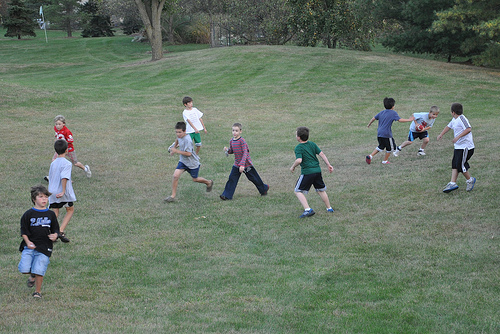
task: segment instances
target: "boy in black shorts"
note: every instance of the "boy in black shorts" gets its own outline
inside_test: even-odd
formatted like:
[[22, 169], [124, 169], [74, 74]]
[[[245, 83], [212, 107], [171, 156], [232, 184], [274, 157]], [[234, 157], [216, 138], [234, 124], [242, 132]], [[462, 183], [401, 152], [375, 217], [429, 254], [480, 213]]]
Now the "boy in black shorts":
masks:
[[453, 103], [451, 107], [451, 113], [453, 118], [437, 138], [439, 141], [451, 128], [454, 132], [454, 137], [453, 141], [454, 145], [454, 155], [452, 161], [452, 173], [451, 180], [442, 191], [448, 193], [459, 188], [456, 182], [459, 174], [462, 173], [466, 179], [466, 191], [471, 191], [474, 187], [477, 178], [472, 177], [468, 171], [470, 167], [468, 162], [474, 153], [474, 147], [473, 137], [471, 131], [471, 126], [467, 118], [463, 114], [463, 106], [459, 103]]
[[49, 198], [50, 207], [49, 208], [53, 210], [57, 217], [59, 217], [59, 209], [66, 206], [66, 213], [60, 226], [59, 238], [66, 243], [70, 241], [66, 236], [64, 231], [72, 217], [74, 212], [74, 208], [73, 204], [76, 200], [76, 196], [73, 189], [71, 177], [72, 167], [72, 163], [65, 158], [68, 151], [68, 143], [63, 139], [55, 140], [54, 147], [57, 157], [51, 164], [49, 171], [49, 184], [48, 189], [51, 194]]
[[303, 205], [304, 211], [298, 218], [303, 218], [311, 216], [315, 214], [315, 211], [309, 207], [305, 194], [307, 194], [311, 186], [314, 186], [317, 192], [325, 204], [328, 212], [334, 212], [334, 211], [330, 204], [328, 196], [326, 192], [326, 186], [322, 178], [320, 165], [316, 155], [320, 156], [328, 167], [329, 172], [333, 173], [333, 167], [329, 162], [326, 156], [314, 142], [308, 141], [309, 135], [309, 129], [306, 127], [298, 127], [296, 133], [296, 138], [299, 143], [295, 148], [295, 153], [296, 159], [290, 169], [292, 173], [299, 164], [301, 167], [301, 174], [296, 184], [294, 191], [301, 204]]

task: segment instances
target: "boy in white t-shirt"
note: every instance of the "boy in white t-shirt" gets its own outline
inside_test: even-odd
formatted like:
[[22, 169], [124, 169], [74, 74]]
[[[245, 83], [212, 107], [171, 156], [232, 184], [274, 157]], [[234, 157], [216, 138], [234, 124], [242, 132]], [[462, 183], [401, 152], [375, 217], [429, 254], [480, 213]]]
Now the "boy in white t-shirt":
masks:
[[392, 154], [397, 157], [403, 148], [407, 146], [412, 144], [414, 140], [418, 139], [422, 140], [422, 143], [417, 155], [422, 156], [426, 155], [425, 152], [425, 148], [429, 142], [429, 136], [428, 131], [433, 125], [440, 111], [437, 106], [432, 106], [429, 113], [414, 113], [413, 115], [415, 119], [410, 125], [408, 139], [399, 146], [395, 148], [397, 149]]
[[471, 191], [474, 187], [477, 178], [472, 177], [468, 171], [469, 167], [468, 161], [474, 153], [474, 147], [473, 137], [471, 131], [471, 126], [467, 118], [463, 114], [463, 106], [459, 103], [453, 103], [451, 106], [451, 113], [453, 118], [447, 126], [443, 130], [437, 138], [439, 141], [451, 128], [454, 132], [454, 137], [453, 141], [454, 145], [454, 154], [452, 162], [452, 173], [451, 180], [442, 191], [448, 193], [454, 190], [458, 189], [457, 180], [459, 173], [462, 173], [467, 180], [466, 183], [466, 191]]
[[200, 131], [207, 133], [203, 120], [202, 121], [203, 113], [193, 106], [193, 99], [187, 96], [183, 98], [183, 102], [185, 109], [183, 112], [183, 118], [186, 123], [186, 133], [194, 140], [196, 149], [195, 148], [195, 153], [198, 154], [202, 145]]

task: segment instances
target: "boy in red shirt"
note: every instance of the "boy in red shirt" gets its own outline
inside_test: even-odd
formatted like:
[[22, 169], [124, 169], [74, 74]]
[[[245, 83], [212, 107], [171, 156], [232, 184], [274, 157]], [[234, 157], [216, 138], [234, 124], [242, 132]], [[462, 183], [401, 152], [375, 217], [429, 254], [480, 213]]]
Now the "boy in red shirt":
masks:
[[[89, 165], [84, 165], [80, 162], [77, 159], [73, 144], [74, 140], [71, 132], [66, 126], [66, 121], [64, 115], [59, 115], [54, 118], [55, 124], [54, 128], [55, 132], [55, 140], [63, 139], [67, 141], [68, 145], [68, 151], [67, 156], [71, 161], [74, 165], [82, 169], [85, 173], [88, 178], [90, 178], [92, 174]], [[52, 161], [57, 158], [57, 153], [55, 153]]]

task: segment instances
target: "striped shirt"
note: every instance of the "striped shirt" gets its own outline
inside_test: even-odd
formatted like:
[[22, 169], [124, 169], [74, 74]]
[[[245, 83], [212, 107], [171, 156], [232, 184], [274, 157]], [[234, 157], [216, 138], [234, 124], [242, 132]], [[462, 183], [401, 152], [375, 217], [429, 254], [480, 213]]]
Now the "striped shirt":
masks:
[[246, 168], [247, 167], [252, 166], [252, 162], [250, 157], [249, 150], [248, 146], [245, 140], [241, 137], [237, 139], [232, 138], [230, 142], [230, 146], [228, 152], [230, 154], [235, 154], [235, 161], [234, 166], [238, 167], [242, 166]]

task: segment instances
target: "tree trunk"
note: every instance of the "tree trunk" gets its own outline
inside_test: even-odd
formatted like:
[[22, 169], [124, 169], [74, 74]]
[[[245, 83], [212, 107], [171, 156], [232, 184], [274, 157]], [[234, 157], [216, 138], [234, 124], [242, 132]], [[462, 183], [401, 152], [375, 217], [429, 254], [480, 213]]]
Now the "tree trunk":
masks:
[[150, 43], [152, 51], [152, 62], [163, 58], [162, 37], [161, 17], [162, 11], [164, 5], [166, 0], [151, 0], [151, 8], [146, 8], [145, 3], [141, 0], [135, 0], [139, 10], [139, 13], [145, 27], [146, 33]]
[[174, 16], [172, 15], [171, 14], [168, 18], [168, 26], [169, 24], [168, 31], [168, 39], [169, 43], [173, 44], [175, 43], [174, 32]]

